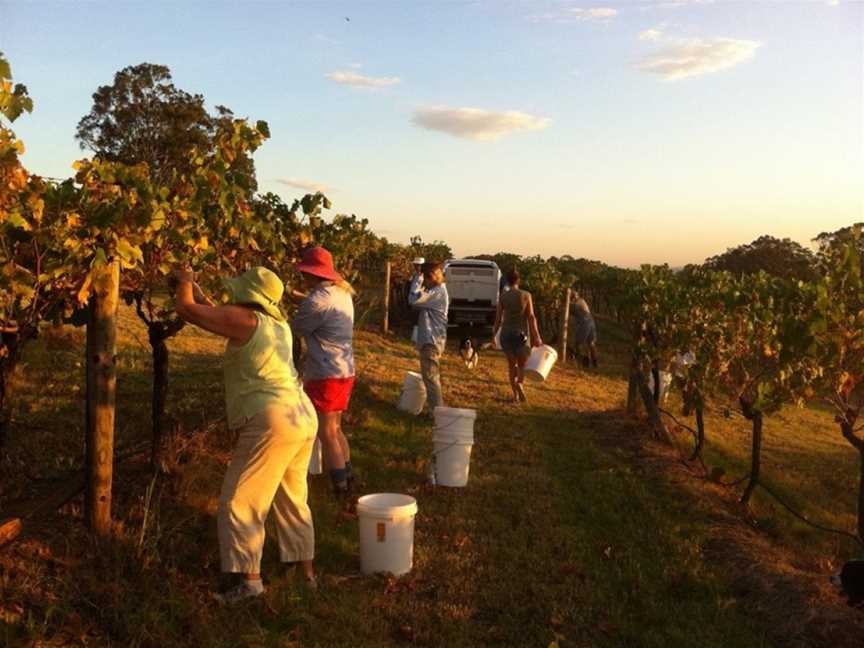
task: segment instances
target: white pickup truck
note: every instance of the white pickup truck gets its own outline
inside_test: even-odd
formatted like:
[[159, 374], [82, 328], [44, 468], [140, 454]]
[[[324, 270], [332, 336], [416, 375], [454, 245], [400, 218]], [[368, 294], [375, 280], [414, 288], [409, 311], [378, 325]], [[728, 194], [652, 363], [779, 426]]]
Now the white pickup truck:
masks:
[[446, 262], [444, 270], [447, 288], [450, 300], [449, 309], [449, 324], [454, 325], [473, 325], [490, 326], [494, 325], [502, 274], [496, 263], [491, 261], [475, 259], [454, 259]]

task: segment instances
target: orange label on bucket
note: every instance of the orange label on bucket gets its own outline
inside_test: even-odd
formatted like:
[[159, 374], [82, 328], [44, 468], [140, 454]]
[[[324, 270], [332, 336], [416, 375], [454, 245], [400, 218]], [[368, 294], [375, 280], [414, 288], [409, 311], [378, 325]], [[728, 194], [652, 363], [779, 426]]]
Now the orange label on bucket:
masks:
[[379, 522], [377, 525], [377, 538], [378, 542], [384, 542], [385, 540], [386, 530], [385, 523]]

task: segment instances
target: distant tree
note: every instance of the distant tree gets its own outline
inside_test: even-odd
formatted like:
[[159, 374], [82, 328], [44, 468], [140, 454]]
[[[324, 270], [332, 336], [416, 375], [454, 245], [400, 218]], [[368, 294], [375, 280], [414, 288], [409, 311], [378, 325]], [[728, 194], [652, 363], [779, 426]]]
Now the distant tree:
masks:
[[[79, 121], [75, 135], [82, 149], [88, 149], [104, 160], [132, 165], [144, 162], [149, 166], [152, 180], [159, 182], [170, 177], [174, 171], [191, 172], [194, 162], [190, 154], [194, 150], [207, 150], [220, 126], [224, 128], [234, 120], [234, 114], [227, 108], [218, 105], [213, 116], [206, 111], [203, 95], [190, 93], [174, 87], [169, 67], [147, 63], [124, 68], [115, 74], [113, 84], [99, 87], [93, 95], [93, 105], [89, 113]], [[241, 161], [246, 176], [255, 185], [254, 167], [250, 156]], [[258, 186], [247, 187], [254, 191]]]
[[153, 462], [156, 466], [163, 437], [165, 403], [167, 398], [169, 354], [166, 342], [185, 326], [166, 297], [164, 285], [173, 265], [181, 261], [204, 263], [206, 259], [217, 258], [236, 271], [240, 262], [275, 244], [269, 223], [257, 223], [252, 217], [250, 203], [257, 186], [251, 154], [270, 133], [265, 122], [258, 122], [253, 129], [221, 105], [212, 116], [206, 111], [203, 95], [189, 93], [175, 87], [168, 67], [144, 63], [124, 68], [115, 74], [113, 84], [99, 87], [93, 95], [93, 107], [79, 122], [75, 136], [82, 148], [94, 151], [97, 163], [139, 168], [145, 183], [164, 204], [157, 210], [157, 199], [149, 202], [151, 225], [159, 232], [140, 243], [121, 275], [120, 294], [147, 327], [153, 358]]
[[724, 253], [707, 259], [704, 264], [707, 269], [730, 272], [738, 276], [757, 273], [763, 271], [771, 275], [783, 278], [809, 281], [815, 279], [818, 275], [816, 264], [817, 259], [813, 252], [788, 238], [782, 239], [764, 235], [750, 243], [729, 249]]
[[818, 256], [823, 272], [830, 271], [830, 266], [836, 262], [840, 252], [850, 246], [856, 248], [862, 264], [862, 273], [864, 273], [864, 237], [860, 237], [860, 232], [864, 227], [864, 221], [840, 229], [833, 232], [823, 232], [812, 240], [818, 245]]
[[503, 273], [507, 273], [513, 269], [518, 267], [522, 259], [520, 255], [508, 252], [500, 252], [493, 254], [481, 254], [471, 255], [470, 258], [493, 261]]

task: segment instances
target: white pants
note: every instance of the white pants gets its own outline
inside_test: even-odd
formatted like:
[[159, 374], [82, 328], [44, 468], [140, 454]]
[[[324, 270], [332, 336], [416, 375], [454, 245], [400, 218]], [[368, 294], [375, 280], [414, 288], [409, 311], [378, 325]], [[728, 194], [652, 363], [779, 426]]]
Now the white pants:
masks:
[[314, 527], [307, 499], [307, 471], [317, 427], [317, 418], [300, 408], [287, 408], [274, 406], [252, 418], [239, 431], [239, 437], [223, 482], [218, 509], [218, 534], [222, 572], [245, 573], [259, 573], [265, 535], [265, 521], [272, 505], [276, 522], [281, 561], [286, 562], [312, 560], [314, 556]]

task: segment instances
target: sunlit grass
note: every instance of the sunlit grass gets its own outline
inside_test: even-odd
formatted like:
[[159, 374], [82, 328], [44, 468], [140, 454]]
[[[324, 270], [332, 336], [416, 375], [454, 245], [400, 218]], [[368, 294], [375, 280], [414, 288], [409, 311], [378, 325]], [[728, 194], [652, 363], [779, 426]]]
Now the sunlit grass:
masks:
[[[283, 572], [271, 537], [262, 567], [269, 585], [264, 599], [227, 611], [208, 599], [219, 567], [213, 514], [232, 439], [224, 425], [220, 340], [189, 327], [172, 341], [168, 474], [152, 482], [143, 456], [116, 466], [115, 477], [115, 540], [98, 548], [86, 538], [77, 501], [57, 515], [31, 520], [23, 537], [0, 554], [0, 645], [40, 641], [141, 646], [371, 646], [410, 643], [433, 646], [546, 646], [557, 637], [561, 646], [767, 646], [769, 630], [730, 583], [723, 565], [705, 559], [704, 549], [712, 537], [715, 501], [673, 485], [660, 465], [656, 470], [637, 459], [645, 425], [624, 418], [626, 354], [619, 331], [606, 326], [599, 373], [558, 366], [545, 385], [529, 384], [527, 406], [509, 404], [503, 357], [485, 352], [478, 371], [468, 372], [453, 353], [445, 356], [443, 371], [447, 405], [478, 409], [469, 485], [464, 489], [433, 488], [424, 483], [431, 449], [431, 424], [401, 414], [395, 407], [404, 372], [417, 369], [416, 352], [402, 338], [357, 332], [358, 385], [346, 423], [362, 492], [405, 492], [418, 498], [414, 570], [405, 578], [359, 577], [357, 524], [338, 520], [326, 476], [311, 478], [321, 589], [310, 594], [293, 572]], [[0, 506], [59, 487], [57, 480], [79, 467], [84, 433], [80, 331], [49, 334], [29, 349], [17, 376], [11, 444], [3, 468]], [[767, 421], [764, 477], [821, 521], [851, 527], [855, 456], [844, 448], [826, 412], [790, 409]], [[150, 359], [144, 331], [131, 312], [124, 309], [119, 340], [118, 435], [122, 443], [148, 438]], [[812, 564], [845, 556], [850, 549], [797, 524], [758, 497], [753, 506], [779, 543]], [[730, 478], [744, 472], [749, 444], [745, 422], [709, 416], [706, 463], [725, 467]], [[24, 465], [31, 478], [17, 474]]]

